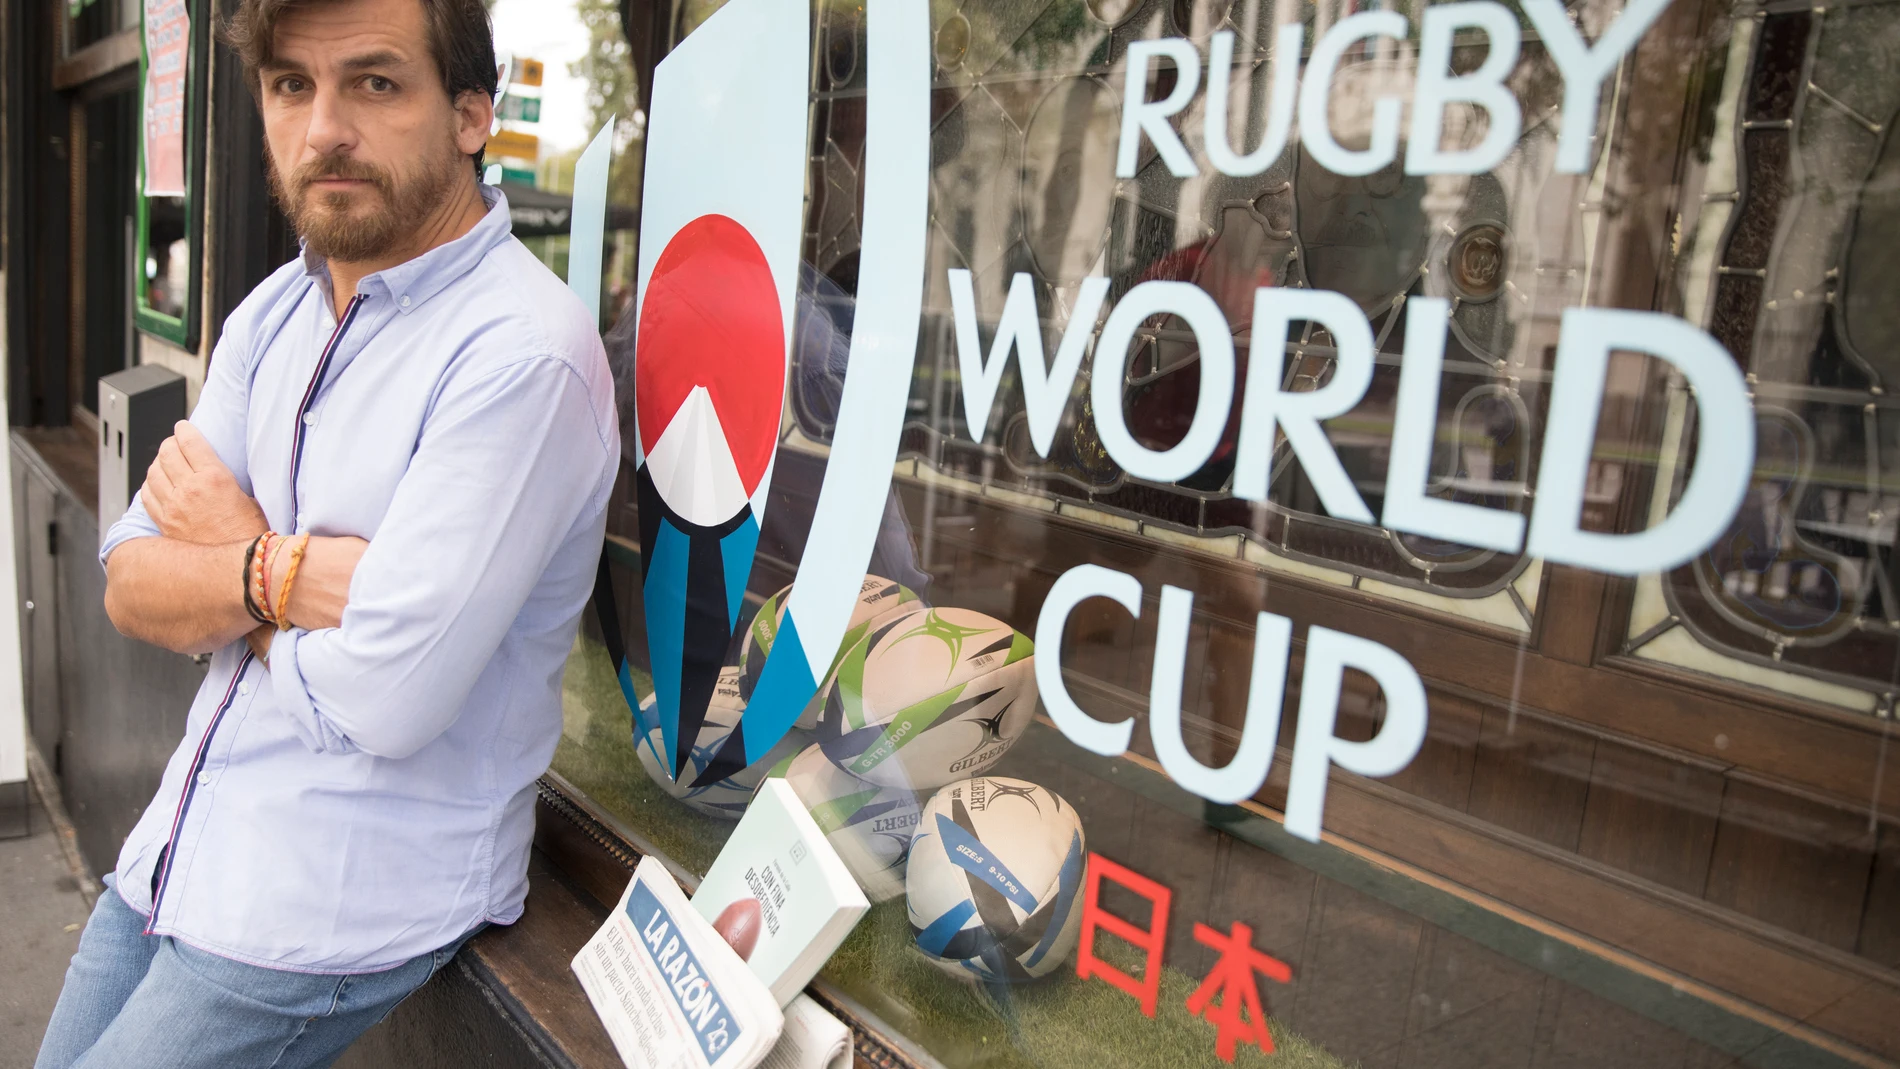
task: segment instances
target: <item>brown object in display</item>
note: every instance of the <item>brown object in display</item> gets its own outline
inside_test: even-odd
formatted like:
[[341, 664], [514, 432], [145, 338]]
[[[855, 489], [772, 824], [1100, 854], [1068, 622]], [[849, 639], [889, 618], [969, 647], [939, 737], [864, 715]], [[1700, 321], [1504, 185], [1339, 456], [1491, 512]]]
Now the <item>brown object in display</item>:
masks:
[[759, 940], [763, 918], [762, 907], [756, 898], [748, 897], [733, 901], [723, 909], [713, 923], [713, 928], [742, 959], [748, 961]]

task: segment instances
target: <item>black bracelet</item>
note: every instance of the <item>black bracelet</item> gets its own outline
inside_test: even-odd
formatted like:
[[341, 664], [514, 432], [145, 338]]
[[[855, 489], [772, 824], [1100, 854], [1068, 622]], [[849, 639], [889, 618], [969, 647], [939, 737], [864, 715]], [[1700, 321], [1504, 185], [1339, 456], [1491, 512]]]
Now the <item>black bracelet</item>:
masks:
[[248, 614], [260, 624], [269, 624], [273, 622], [265, 615], [255, 601], [250, 580], [250, 573], [258, 546], [265, 536], [260, 534], [247, 547], [241, 579], [244, 592], [244, 603]]

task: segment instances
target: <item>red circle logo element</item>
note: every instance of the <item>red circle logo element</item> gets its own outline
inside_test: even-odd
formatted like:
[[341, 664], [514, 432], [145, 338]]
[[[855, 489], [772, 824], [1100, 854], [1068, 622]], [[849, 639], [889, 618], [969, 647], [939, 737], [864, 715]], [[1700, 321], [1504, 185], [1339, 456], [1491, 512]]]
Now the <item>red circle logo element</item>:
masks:
[[[655, 264], [640, 308], [635, 370], [638, 431], [643, 450], [649, 459], [692, 393], [700, 387], [706, 391], [747, 499], [762, 481], [777, 444], [785, 377], [785, 333], [778, 290], [759, 244], [741, 224], [723, 215], [707, 214], [690, 221], [672, 237]], [[737, 514], [738, 501], [727, 514]]]

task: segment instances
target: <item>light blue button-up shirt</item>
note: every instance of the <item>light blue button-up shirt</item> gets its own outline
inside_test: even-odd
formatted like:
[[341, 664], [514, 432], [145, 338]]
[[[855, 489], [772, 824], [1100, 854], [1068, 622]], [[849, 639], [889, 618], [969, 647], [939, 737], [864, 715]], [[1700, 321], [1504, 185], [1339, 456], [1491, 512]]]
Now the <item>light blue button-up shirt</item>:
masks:
[[[375, 972], [446, 944], [483, 920], [508, 924], [521, 914], [533, 823], [534, 781], [547, 768], [561, 730], [560, 679], [580, 615], [593, 585], [619, 450], [611, 378], [598, 333], [580, 301], [512, 236], [506, 201], [487, 188], [488, 214], [468, 235], [364, 280], [339, 325], [321, 261], [294, 262], [277, 271], [229, 316], [192, 419], [278, 531], [368, 538], [339, 628], [278, 634], [266, 669], [240, 641], [216, 653], [156, 797], [125, 843], [117, 865], [118, 892], [162, 934], [250, 964], [317, 972]], [[109, 531], [101, 561], [125, 540], [158, 534], [140, 501]]]

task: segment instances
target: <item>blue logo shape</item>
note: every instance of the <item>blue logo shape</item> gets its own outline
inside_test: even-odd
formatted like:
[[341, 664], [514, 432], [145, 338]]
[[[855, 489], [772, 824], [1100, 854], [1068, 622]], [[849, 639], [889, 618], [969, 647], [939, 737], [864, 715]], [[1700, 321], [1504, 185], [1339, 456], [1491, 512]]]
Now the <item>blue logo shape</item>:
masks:
[[[884, 513], [908, 397], [922, 311], [928, 224], [931, 38], [926, 0], [869, 0], [866, 11], [868, 74], [860, 279], [839, 414], [813, 520], [779, 632], [740, 723], [690, 785], [712, 783], [762, 759], [783, 737], [812, 699], [847, 629]], [[805, 177], [804, 50], [782, 47], [807, 31], [805, 11], [767, 0], [735, 0], [702, 25], [656, 68], [648, 140], [636, 365], [646, 357], [645, 332], [677, 328], [648, 297], [661, 249], [709, 213], [727, 215], [758, 241], [790, 326]], [[713, 427], [731, 444], [752, 431], [722, 423], [727, 411], [680, 388], [656, 403], [670, 409], [676, 392], [692, 423], [661, 413], [634, 436], [648, 642], [667, 763], [677, 777], [684, 772], [736, 627], [756, 550], [768, 482], [728, 481], [724, 462]], [[789, 95], [798, 113], [793, 161], [786, 166], [786, 122], [759, 116], [785, 107]], [[643, 390], [682, 366], [638, 371]], [[678, 361], [692, 358], [670, 351], [650, 359]]]

